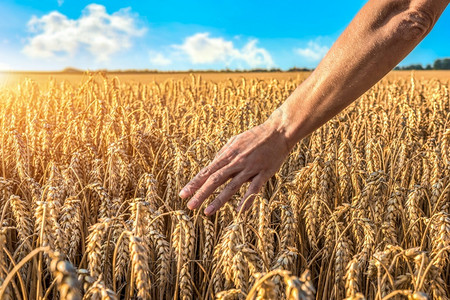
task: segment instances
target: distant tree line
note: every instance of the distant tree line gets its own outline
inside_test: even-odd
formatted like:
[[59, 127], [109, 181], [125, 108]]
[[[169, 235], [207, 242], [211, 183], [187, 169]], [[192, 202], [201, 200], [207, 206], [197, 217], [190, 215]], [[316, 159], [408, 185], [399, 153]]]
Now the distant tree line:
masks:
[[[121, 73], [130, 74], [136, 73], [140, 74], [145, 73], [210, 73], [231, 72], [236, 73], [261, 72], [306, 72], [311, 71], [314, 69], [294, 67], [287, 70], [283, 70], [279, 68], [274, 68], [266, 69], [262, 68], [246, 69], [236, 69], [208, 70], [197, 70], [175, 71], [166, 71], [147, 69], [139, 69], [117, 70], [108, 70], [104, 69], [92, 71], [95, 72]], [[398, 66], [393, 69], [396, 70], [450, 70], [450, 58], [436, 59], [433, 64], [429, 64], [424, 67], [422, 64], [414, 64], [406, 66]], [[61, 71], [63, 73], [82, 73], [86, 71], [78, 69], [72, 67], [68, 67]]]
[[434, 61], [433, 65], [429, 64], [424, 67], [423, 65], [419, 64], [414, 64], [402, 67], [398, 66], [394, 69], [397, 70], [450, 70], [450, 58], [445, 58], [443, 59], [438, 59]]
[[[227, 73], [231, 72], [235, 73], [264, 72], [303, 72], [312, 71], [313, 69], [293, 67], [287, 70], [283, 70], [279, 68], [274, 68], [266, 69], [262, 68], [244, 69], [233, 69], [211, 70], [196, 70], [174, 71], [164, 71], [153, 69], [129, 69], [123, 70], [103, 69], [91, 70], [91, 72], [116, 73], [132, 74], [137, 73], [199, 73]], [[85, 71], [71, 67], [67, 67], [60, 72], [65, 73], [84, 73]]]

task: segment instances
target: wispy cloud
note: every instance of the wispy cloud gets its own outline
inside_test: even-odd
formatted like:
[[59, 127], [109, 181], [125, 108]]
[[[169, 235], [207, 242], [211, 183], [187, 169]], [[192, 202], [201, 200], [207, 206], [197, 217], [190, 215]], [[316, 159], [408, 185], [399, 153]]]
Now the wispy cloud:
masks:
[[271, 67], [275, 65], [269, 52], [265, 49], [257, 46], [258, 40], [256, 39], [251, 40], [240, 49], [236, 48], [233, 42], [220, 37], [210, 37], [210, 33], [206, 32], [204, 33], [197, 33], [191, 36], [187, 37], [181, 45], [173, 45], [174, 48], [183, 52], [188, 58], [192, 64], [202, 64], [223, 63], [227, 66], [233, 62], [244, 63], [251, 67]]
[[315, 62], [321, 60], [329, 50], [329, 47], [320, 44], [319, 42], [315, 41], [309, 41], [306, 48], [298, 48], [294, 50], [295, 52], [296, 53], [304, 58], [309, 61]]
[[66, 16], [56, 11], [54, 11], [39, 18], [34, 15], [28, 23], [28, 27], [30, 31], [34, 36], [29, 39], [23, 51], [27, 56], [38, 58], [48, 58], [72, 56], [82, 50], [86, 50], [99, 61], [107, 61], [111, 55], [119, 51], [130, 48], [132, 44], [131, 41], [132, 37], [142, 36], [145, 32], [145, 28], [139, 28], [136, 24], [135, 16], [131, 12], [129, 8], [122, 9], [112, 14], [108, 14], [104, 6], [96, 4], [90, 4], [83, 11], [82, 16], [78, 19], [70, 19]]
[[171, 64], [172, 64], [172, 60], [162, 54], [162, 53], [150, 51], [149, 56], [150, 54], [150, 61], [153, 65], [158, 66], [167, 66]]

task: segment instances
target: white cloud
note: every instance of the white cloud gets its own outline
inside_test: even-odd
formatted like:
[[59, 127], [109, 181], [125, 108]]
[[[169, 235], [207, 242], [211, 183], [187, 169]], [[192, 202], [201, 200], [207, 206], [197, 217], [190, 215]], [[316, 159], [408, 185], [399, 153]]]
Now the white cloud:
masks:
[[271, 56], [267, 50], [263, 48], [256, 47], [257, 41], [256, 39], [248, 42], [243, 48], [240, 53], [241, 58], [246, 62], [252, 67], [261, 66], [272, 67], [274, 64]]
[[131, 47], [131, 38], [137, 36], [142, 36], [145, 32], [145, 28], [138, 28], [136, 24], [135, 17], [131, 14], [130, 9], [122, 9], [112, 14], [108, 14], [104, 6], [96, 4], [90, 4], [84, 9], [80, 18], [73, 20], [58, 12], [54, 11], [39, 18], [34, 15], [28, 23], [29, 31], [35, 34], [28, 42], [23, 51], [27, 56], [38, 58], [47, 58], [72, 56], [84, 48], [90, 53], [99, 61], [106, 61], [113, 54], [117, 52]]
[[320, 45], [318, 42], [313, 41], [309, 41], [306, 48], [298, 48], [294, 50], [297, 54], [301, 56], [310, 61], [318, 61], [322, 59], [328, 51], [330, 47]]
[[256, 67], [261, 66], [268, 67], [272, 67], [274, 63], [271, 56], [267, 50], [256, 46], [258, 40], [255, 39], [250, 41], [241, 49], [237, 49], [232, 42], [219, 37], [210, 37], [210, 33], [198, 33], [186, 38], [183, 44], [179, 45], [173, 45], [173, 47], [185, 53], [193, 64], [224, 63], [227, 65], [235, 61], [244, 62], [251, 67]]
[[150, 56], [150, 61], [153, 65], [160, 66], [166, 66], [171, 64], [172, 62], [172, 60], [168, 58], [161, 53], [157, 52], [152, 52], [151, 50], [149, 54]]
[[224, 62], [228, 60], [230, 56], [232, 57], [239, 54], [238, 50], [235, 49], [233, 44], [231, 41], [227, 41], [222, 38], [213, 38], [209, 37], [209, 33], [199, 33], [186, 38], [184, 43], [181, 45], [175, 45], [175, 47], [185, 52], [189, 57], [192, 63], [196, 64], [209, 63], [220, 62], [220, 61]]

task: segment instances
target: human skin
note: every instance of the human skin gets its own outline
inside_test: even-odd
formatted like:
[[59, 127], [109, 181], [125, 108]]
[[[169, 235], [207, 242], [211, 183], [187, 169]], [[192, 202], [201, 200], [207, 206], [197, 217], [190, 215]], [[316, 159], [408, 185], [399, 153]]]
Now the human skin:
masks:
[[179, 196], [184, 199], [192, 196], [187, 205], [189, 209], [196, 209], [202, 206], [203, 202], [219, 187], [231, 179], [221, 192], [206, 208], [204, 214], [209, 215], [214, 214], [236, 193], [245, 182], [251, 182], [237, 209], [247, 209], [253, 201], [254, 195], [258, 193], [262, 187], [278, 170], [296, 143], [311, 133], [349, 105], [376, 83], [405, 57], [430, 31], [450, 1], [446, 0], [370, 0], [357, 14], [310, 76], [302, 82], [277, 110], [262, 124], [231, 138], [228, 142], [217, 154], [213, 161], [199, 172], [180, 192]]

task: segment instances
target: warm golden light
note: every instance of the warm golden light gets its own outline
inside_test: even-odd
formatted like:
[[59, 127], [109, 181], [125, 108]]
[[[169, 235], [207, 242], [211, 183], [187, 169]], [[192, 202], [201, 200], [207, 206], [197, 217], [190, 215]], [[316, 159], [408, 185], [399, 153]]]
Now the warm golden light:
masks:
[[0, 71], [0, 87], [5, 87], [8, 83], [9, 76], [9, 72]]

